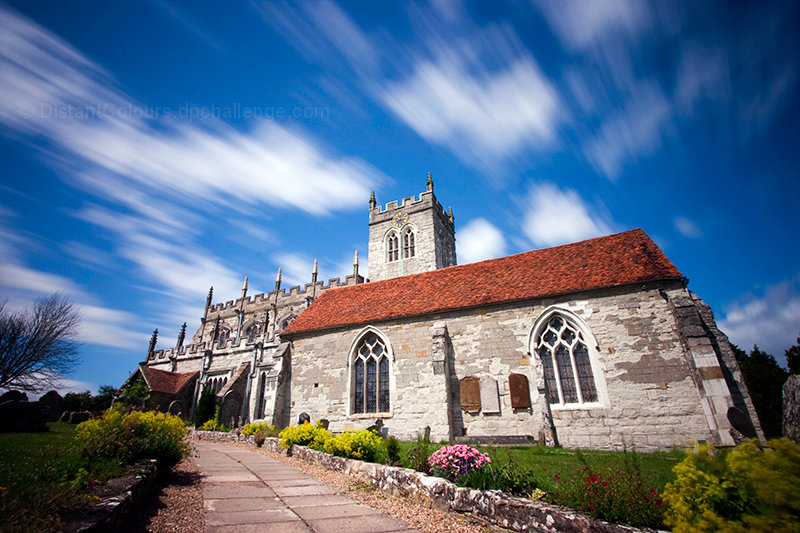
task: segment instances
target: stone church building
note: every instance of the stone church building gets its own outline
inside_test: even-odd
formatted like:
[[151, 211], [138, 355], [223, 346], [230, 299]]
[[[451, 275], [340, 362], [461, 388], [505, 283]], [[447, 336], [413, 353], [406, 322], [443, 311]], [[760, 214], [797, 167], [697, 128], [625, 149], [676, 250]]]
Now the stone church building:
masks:
[[[195, 372], [194, 402], [204, 384], [213, 387], [224, 423], [266, 420], [280, 427], [296, 422], [300, 413], [329, 421], [331, 431], [368, 427], [380, 419], [389, 434], [408, 440], [428, 426], [433, 440], [504, 443], [540, 441], [569, 447], [659, 449], [685, 445], [693, 439], [726, 446], [763, 433], [727, 338], [717, 327], [709, 306], [686, 288], [686, 278], [641, 229], [465, 265], [456, 263], [454, 217], [437, 202], [429, 174], [424, 193], [380, 206], [372, 195], [369, 206], [369, 281], [359, 275], [357, 253], [352, 275], [325, 283], [317, 281], [316, 264], [309, 284], [282, 289], [279, 270], [274, 291], [249, 297], [246, 280], [240, 298], [213, 305], [210, 291], [198, 331], [184, 344], [185, 324], [175, 348], [155, 350], [155, 334], [143, 366], [185, 376]], [[171, 404], [173, 409], [189, 412], [193, 406]]]

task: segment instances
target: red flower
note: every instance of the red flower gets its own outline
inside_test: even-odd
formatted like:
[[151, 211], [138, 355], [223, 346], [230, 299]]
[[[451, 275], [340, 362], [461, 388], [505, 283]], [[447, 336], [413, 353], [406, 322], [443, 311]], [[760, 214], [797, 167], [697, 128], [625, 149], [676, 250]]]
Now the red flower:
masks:
[[663, 503], [663, 501], [659, 498], [655, 500], [655, 503], [658, 507], [662, 507]]
[[657, 496], [658, 494], [657, 490], [655, 489], [650, 489], [650, 491], [649, 491], [653, 496]]
[[555, 474], [554, 477], [556, 481], [559, 481], [560, 480], [560, 476], [557, 474]]

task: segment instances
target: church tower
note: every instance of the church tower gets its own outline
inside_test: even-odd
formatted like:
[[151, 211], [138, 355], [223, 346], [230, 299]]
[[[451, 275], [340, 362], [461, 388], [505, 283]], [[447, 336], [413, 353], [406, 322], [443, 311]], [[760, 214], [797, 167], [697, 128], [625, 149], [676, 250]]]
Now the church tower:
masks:
[[368, 273], [370, 280], [375, 281], [406, 275], [429, 271], [456, 265], [454, 218], [451, 211], [447, 214], [434, 196], [432, 176], [428, 173], [426, 190], [419, 195], [419, 200], [412, 197], [404, 198], [399, 205], [397, 201], [389, 202], [385, 207], [376, 203], [374, 191], [370, 199], [369, 226]]

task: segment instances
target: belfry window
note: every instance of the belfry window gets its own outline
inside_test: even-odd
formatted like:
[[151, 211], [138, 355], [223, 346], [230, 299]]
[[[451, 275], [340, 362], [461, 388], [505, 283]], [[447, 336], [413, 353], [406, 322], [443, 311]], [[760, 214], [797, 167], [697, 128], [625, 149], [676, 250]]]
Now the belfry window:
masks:
[[588, 346], [580, 329], [559, 314], [555, 314], [547, 320], [535, 339], [535, 350], [542, 363], [548, 402], [552, 405], [584, 404], [599, 401], [598, 393], [592, 368]]
[[384, 342], [374, 333], [367, 333], [358, 345], [353, 356], [352, 385], [352, 413], [365, 413], [386, 412], [390, 411], [390, 394], [389, 387], [390, 375], [388, 354]]
[[397, 261], [399, 258], [399, 240], [397, 234], [393, 232], [393, 233], [388, 236], [387, 241], [387, 262]]
[[406, 258], [415, 257], [415, 236], [413, 231], [411, 228], [407, 228], [403, 234], [403, 257]]

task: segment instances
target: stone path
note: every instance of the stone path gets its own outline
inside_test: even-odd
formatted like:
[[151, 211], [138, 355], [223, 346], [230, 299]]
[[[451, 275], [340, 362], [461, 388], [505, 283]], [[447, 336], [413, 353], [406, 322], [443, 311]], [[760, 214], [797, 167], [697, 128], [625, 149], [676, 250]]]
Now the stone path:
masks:
[[339, 494], [336, 490], [288, 465], [247, 449], [201, 441], [195, 444], [198, 454], [196, 460], [202, 479], [206, 532], [265, 532], [368, 533], [411, 532], [416, 531], [395, 518]]

